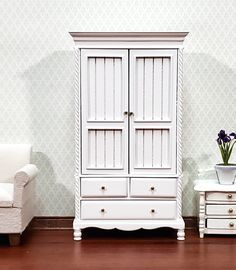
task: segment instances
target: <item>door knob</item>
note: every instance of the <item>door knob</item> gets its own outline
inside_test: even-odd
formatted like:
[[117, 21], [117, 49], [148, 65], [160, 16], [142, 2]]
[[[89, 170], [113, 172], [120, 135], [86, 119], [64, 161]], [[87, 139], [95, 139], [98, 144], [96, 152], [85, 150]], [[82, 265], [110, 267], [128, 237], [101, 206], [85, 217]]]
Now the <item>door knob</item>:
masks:
[[124, 115], [128, 115], [128, 111], [126, 111], [125, 110]]
[[232, 222], [230, 222], [229, 225], [231, 228], [234, 227], [234, 223]]
[[134, 113], [133, 112], [129, 112], [129, 116], [134, 116]]

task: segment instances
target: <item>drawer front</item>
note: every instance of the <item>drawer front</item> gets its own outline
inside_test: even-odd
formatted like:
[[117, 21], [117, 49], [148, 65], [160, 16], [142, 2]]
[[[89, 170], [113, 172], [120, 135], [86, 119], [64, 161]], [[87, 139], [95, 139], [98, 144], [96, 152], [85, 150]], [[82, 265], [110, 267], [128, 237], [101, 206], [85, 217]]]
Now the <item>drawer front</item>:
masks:
[[177, 179], [173, 178], [131, 178], [131, 185], [130, 196], [133, 197], [176, 197], [177, 189]]
[[209, 215], [228, 215], [232, 216], [236, 215], [236, 205], [207, 205], [206, 208], [206, 214]]
[[81, 197], [126, 197], [127, 195], [127, 179], [125, 178], [81, 178]]
[[207, 219], [207, 228], [214, 229], [236, 229], [236, 219]]
[[211, 201], [236, 201], [236, 193], [234, 192], [230, 193], [232, 192], [207, 192], [206, 195], [206, 200]]
[[126, 220], [135, 219], [176, 219], [176, 201], [165, 202], [161, 201], [156, 202], [138, 201], [81, 201], [81, 219], [101, 219], [105, 220], [122, 219], [128, 219]]

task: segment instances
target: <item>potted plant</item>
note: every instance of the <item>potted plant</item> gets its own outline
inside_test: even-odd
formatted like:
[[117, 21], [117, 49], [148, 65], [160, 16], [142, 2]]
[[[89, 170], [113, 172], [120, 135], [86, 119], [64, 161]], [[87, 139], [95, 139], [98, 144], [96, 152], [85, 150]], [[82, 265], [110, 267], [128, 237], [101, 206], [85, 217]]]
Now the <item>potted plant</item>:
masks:
[[228, 135], [224, 130], [220, 130], [218, 134], [217, 143], [220, 150], [221, 155], [223, 162], [224, 163], [217, 164], [215, 167], [217, 176], [220, 184], [234, 184], [236, 173], [236, 164], [229, 163], [229, 160], [231, 156], [233, 149], [234, 146], [236, 142], [236, 133], [233, 132]]

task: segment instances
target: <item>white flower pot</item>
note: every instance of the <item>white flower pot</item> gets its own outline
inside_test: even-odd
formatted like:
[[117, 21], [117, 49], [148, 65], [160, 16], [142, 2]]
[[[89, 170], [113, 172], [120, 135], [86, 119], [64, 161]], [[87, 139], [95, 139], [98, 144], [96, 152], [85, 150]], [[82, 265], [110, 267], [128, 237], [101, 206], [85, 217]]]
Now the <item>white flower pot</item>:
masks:
[[216, 165], [215, 167], [217, 176], [220, 184], [227, 185], [234, 184], [236, 175], [236, 165], [227, 165], [229, 166], [221, 165]]

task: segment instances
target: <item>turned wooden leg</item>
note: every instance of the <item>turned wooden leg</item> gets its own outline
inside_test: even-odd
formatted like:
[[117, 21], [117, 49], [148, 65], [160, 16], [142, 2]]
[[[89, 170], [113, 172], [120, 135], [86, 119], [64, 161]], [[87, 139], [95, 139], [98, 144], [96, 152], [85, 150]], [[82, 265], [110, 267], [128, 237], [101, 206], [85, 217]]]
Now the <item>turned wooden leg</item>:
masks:
[[200, 192], [199, 207], [199, 234], [200, 238], [204, 238], [205, 226], [205, 192]]
[[80, 229], [74, 229], [74, 240], [79, 241], [82, 239], [82, 234]]
[[9, 234], [9, 240], [10, 246], [18, 246], [20, 243], [21, 238], [21, 234], [17, 233], [19, 234]]
[[177, 240], [183, 241], [184, 239], [185, 241], [185, 233], [184, 229], [179, 229], [177, 232]]
[[199, 230], [199, 234], [200, 238], [204, 238], [204, 231]]

